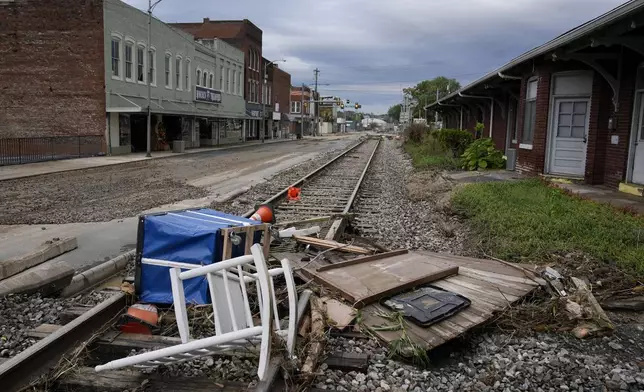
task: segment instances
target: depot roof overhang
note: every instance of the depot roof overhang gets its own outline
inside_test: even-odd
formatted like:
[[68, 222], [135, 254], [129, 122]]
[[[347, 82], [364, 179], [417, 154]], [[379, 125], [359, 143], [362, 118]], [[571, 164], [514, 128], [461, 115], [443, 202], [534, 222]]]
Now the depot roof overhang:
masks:
[[[440, 110], [441, 104], [453, 105], [464, 98], [458, 94], [471, 94], [477, 90], [484, 90], [505, 80], [507, 76], [513, 76], [511, 73], [515, 68], [541, 56], [555, 54], [561, 50], [566, 49], [570, 52], [575, 52], [595, 45], [593, 34], [603, 31], [600, 38], [618, 36], [640, 27], [644, 24], [644, 0], [631, 0], [598, 17], [583, 24], [519, 56], [502, 66], [458, 90], [447, 95], [436, 102], [425, 106], [425, 109]], [[618, 25], [616, 31], [607, 31], [612, 27]]]

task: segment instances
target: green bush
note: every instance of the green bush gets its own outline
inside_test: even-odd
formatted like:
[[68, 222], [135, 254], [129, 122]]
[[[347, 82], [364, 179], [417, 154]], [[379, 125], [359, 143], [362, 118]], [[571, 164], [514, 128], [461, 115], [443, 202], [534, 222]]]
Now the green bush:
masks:
[[503, 153], [495, 148], [493, 141], [489, 138], [485, 138], [483, 139], [479, 139], [471, 143], [469, 146], [461, 156], [462, 160], [463, 168], [471, 171], [481, 169], [499, 169], [505, 167], [506, 159], [503, 155]]
[[443, 129], [443, 130], [432, 132], [433, 136], [437, 138], [442, 147], [447, 151], [451, 151], [454, 158], [457, 158], [463, 154], [465, 150], [472, 142], [473, 138], [470, 132], [464, 130], [452, 129]]
[[426, 124], [415, 123], [408, 126], [405, 130], [405, 140], [410, 141], [417, 144], [422, 143], [424, 138], [430, 131], [430, 129]]

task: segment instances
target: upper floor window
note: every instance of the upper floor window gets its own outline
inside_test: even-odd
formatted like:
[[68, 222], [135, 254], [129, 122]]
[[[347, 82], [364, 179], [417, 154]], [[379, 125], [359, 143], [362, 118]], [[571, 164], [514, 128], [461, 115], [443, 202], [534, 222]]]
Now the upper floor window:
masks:
[[140, 44], [137, 46], [136, 57], [136, 77], [137, 81], [141, 83], [145, 83], [145, 56], [144, 52], [146, 47]]
[[536, 103], [538, 84], [538, 79], [532, 79], [527, 82], [526, 91], [526, 97], [524, 119], [524, 127], [521, 142], [525, 144], [532, 144], [536, 122]]
[[125, 79], [128, 81], [134, 81], [133, 72], [133, 43], [129, 41], [126, 41], [125, 46]]
[[219, 82], [219, 87], [223, 92], [224, 86], [224, 69], [223, 65], [221, 66], [220, 67], [220, 72], [219, 77], [220, 75]]
[[267, 101], [268, 105], [271, 105], [272, 103], [272, 99], [271, 95], [272, 93], [272, 89], [270, 85], [268, 87], [268, 92]]
[[227, 70], [226, 87], [226, 91], [227, 93], [231, 93], [231, 70], [229, 67]]
[[165, 56], [165, 64], [164, 62], [165, 68], [165, 84], [166, 88], [172, 88], [172, 77], [171, 79], [172, 72], [171, 68], [172, 64], [172, 54], [170, 53], [166, 53]]
[[242, 95], [243, 81], [243, 73], [244, 75], [243, 69], [239, 71], [238, 76], [238, 88], [237, 93], [238, 95]]
[[187, 91], [191, 91], [191, 61], [190, 59], [186, 59], [185, 76], [185, 88]]
[[300, 113], [301, 111], [301, 102], [297, 101], [291, 101], [291, 113]]
[[209, 77], [209, 88], [213, 88], [214, 75], [212, 74], [210, 74]]
[[150, 84], [154, 86], [156, 86], [156, 53], [155, 49], [151, 47], [148, 54], [148, 79]]
[[182, 70], [182, 59], [179, 55], [175, 60], [175, 81], [176, 89], [178, 90], [182, 90], [182, 78], [181, 74]]
[[112, 61], [111, 65], [112, 71], [112, 76], [119, 78], [121, 77], [121, 40], [113, 36], [111, 44], [111, 55]]
[[251, 49], [249, 49], [248, 67], [248, 68], [252, 69], [253, 67], [253, 60], [254, 62], [253, 54], [253, 50]]
[[236, 84], [237, 78], [237, 72], [238, 71], [234, 70], [232, 72], [232, 94], [237, 94]]
[[206, 71], [203, 72], [203, 77], [202, 86], [204, 87], [208, 87], [207, 82], [207, 80], [208, 72]]
[[199, 86], [201, 85], [201, 71], [202, 70], [198, 69], [196, 71], [196, 85]]

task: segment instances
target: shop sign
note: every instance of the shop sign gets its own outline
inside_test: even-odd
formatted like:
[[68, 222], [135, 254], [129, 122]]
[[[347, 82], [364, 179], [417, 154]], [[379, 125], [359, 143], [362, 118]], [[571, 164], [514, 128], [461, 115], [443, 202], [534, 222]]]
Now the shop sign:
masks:
[[213, 103], [218, 104], [222, 102], [222, 95], [220, 91], [200, 86], [195, 86], [195, 101], [200, 102]]

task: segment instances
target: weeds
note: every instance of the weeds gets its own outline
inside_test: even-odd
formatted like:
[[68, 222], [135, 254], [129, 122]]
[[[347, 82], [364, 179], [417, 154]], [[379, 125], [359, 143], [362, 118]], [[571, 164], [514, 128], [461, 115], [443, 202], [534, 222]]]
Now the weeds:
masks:
[[430, 363], [426, 350], [414, 342], [409, 336], [407, 332], [407, 325], [404, 319], [404, 315], [399, 312], [392, 312], [388, 313], [383, 311], [377, 311], [375, 315], [387, 320], [391, 324], [384, 324], [378, 327], [370, 327], [375, 331], [400, 331], [400, 337], [390, 342], [388, 352], [390, 358], [397, 356], [406, 358], [410, 358], [415, 365], [423, 367], [428, 367]]
[[411, 141], [407, 141], [404, 145], [404, 149], [410, 156], [412, 160], [412, 165], [417, 169], [422, 169], [457, 170], [460, 166], [460, 160], [453, 157], [452, 153], [444, 149], [436, 138], [429, 136], [425, 136], [420, 143], [415, 143]]
[[472, 184], [455, 191], [452, 201], [452, 209], [470, 220], [476, 236], [473, 240], [480, 242], [486, 253], [505, 260], [529, 260], [539, 262], [550, 261], [558, 255], [581, 252], [596, 260], [612, 264], [637, 274], [644, 274], [644, 238], [641, 234], [644, 228], [644, 220], [608, 206], [570, 197], [558, 188], [549, 187], [536, 179], [498, 183]]

